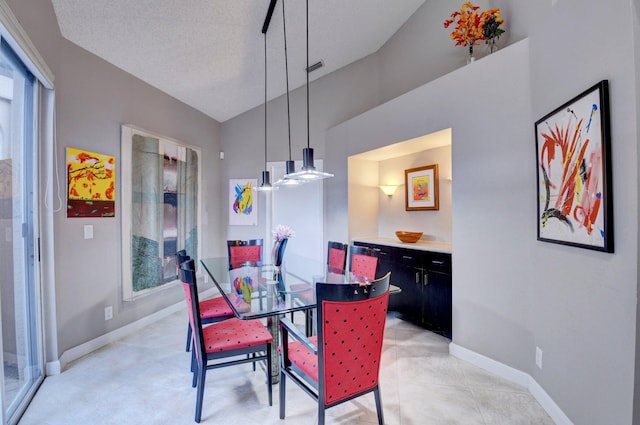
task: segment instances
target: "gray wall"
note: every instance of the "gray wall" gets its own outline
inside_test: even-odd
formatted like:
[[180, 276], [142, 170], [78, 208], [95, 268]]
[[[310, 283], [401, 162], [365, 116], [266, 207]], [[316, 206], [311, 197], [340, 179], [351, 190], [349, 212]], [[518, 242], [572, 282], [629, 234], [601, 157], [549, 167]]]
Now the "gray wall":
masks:
[[[184, 298], [178, 286], [135, 301], [123, 302], [121, 286], [120, 224], [122, 215], [120, 194], [122, 182], [119, 172], [120, 150], [120, 124], [129, 123], [201, 148], [204, 160], [202, 174], [205, 210], [216, 211], [219, 197], [219, 168], [217, 161], [220, 142], [219, 123], [61, 38], [51, 3], [47, 1], [26, 2], [9, 0], [8, 4], [55, 75], [57, 142], [57, 170], [59, 174], [63, 203], [66, 199], [65, 151], [68, 146], [116, 156], [116, 218], [95, 219], [66, 218], [65, 204], [54, 216], [56, 274], [55, 279], [58, 334], [58, 354], [180, 301]], [[205, 254], [214, 255], [210, 241], [220, 239], [220, 223], [211, 217], [204, 226], [202, 235]], [[94, 240], [83, 240], [83, 224], [92, 224], [94, 228]], [[104, 306], [113, 305], [114, 318], [109, 321], [104, 321]], [[53, 285], [52, 281], [45, 281], [44, 285]]]

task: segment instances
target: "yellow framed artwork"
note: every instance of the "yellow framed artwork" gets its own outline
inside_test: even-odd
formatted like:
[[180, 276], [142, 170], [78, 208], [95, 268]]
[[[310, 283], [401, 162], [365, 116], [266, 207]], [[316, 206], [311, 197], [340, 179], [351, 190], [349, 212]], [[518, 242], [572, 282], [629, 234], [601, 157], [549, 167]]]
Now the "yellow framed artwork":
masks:
[[115, 157], [69, 147], [67, 151], [67, 217], [115, 217]]
[[439, 210], [438, 164], [434, 164], [426, 166], [415, 168], [405, 170], [405, 187], [406, 191], [405, 198], [405, 211], [426, 210]]

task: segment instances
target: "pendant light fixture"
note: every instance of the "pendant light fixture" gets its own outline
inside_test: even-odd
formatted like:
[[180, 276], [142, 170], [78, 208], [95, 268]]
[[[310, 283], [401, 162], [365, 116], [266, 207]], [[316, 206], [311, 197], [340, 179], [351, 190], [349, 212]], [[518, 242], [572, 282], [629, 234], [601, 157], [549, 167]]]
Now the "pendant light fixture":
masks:
[[[264, 34], [264, 86], [265, 95], [264, 108], [264, 169], [262, 172], [262, 178], [260, 186], [255, 189], [258, 191], [271, 191], [275, 189], [271, 184], [270, 173], [267, 169], [267, 96], [267, 37], [268, 21], [265, 21], [265, 25], [263, 25], [262, 33]], [[273, 10], [273, 6], [275, 6], [275, 1], [272, 1], [267, 16], [267, 20], [270, 20]]]
[[292, 159], [291, 136], [290, 113], [289, 79], [288, 72], [287, 38], [286, 29], [285, 6], [285, 0], [282, 0], [283, 23], [284, 43], [285, 70], [286, 84], [287, 114], [288, 144], [289, 152], [289, 159], [285, 163], [286, 168], [285, 175], [280, 179], [274, 183], [274, 186], [298, 186], [305, 183], [305, 180], [299, 179], [289, 178], [286, 176], [295, 173], [295, 164]]
[[302, 171], [289, 173], [285, 175], [285, 178], [306, 181], [310, 181], [334, 177], [332, 173], [327, 173], [317, 170], [314, 165], [314, 152], [310, 145], [310, 132], [309, 119], [310, 115], [309, 110], [309, 1], [307, 0], [306, 5], [306, 79], [307, 111], [307, 147], [303, 149], [303, 166], [301, 170]]

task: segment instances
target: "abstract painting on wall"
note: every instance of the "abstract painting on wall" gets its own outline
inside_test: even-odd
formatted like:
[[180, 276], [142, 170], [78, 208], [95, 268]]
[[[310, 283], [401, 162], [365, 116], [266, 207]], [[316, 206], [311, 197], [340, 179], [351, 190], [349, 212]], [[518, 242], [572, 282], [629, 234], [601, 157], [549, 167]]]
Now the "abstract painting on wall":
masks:
[[115, 157], [73, 148], [67, 148], [67, 217], [115, 217]]
[[230, 179], [229, 184], [229, 225], [257, 225], [257, 197], [254, 197], [254, 189], [257, 184], [257, 179]]
[[603, 80], [548, 114], [535, 123], [537, 164], [537, 218], [538, 240], [612, 253], [614, 249], [613, 238], [613, 210], [611, 181], [608, 80]]

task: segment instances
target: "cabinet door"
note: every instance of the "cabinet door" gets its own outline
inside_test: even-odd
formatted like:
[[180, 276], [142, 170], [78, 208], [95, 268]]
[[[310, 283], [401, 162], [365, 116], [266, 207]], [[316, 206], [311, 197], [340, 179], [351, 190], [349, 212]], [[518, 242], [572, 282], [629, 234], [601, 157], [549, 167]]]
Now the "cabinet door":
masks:
[[424, 276], [423, 299], [423, 322], [426, 327], [451, 339], [452, 291], [451, 264], [450, 255], [437, 255], [431, 256], [425, 265], [427, 269]]
[[422, 306], [420, 301], [422, 296], [422, 291], [421, 278], [422, 270], [412, 267], [395, 264], [391, 276], [391, 283], [401, 288], [401, 293], [391, 295], [389, 299], [389, 309], [399, 312], [415, 321], [419, 322], [422, 314]]
[[402, 290], [403, 310], [402, 312], [418, 323], [422, 323], [423, 309], [422, 299], [423, 295], [423, 270], [422, 265], [424, 261], [425, 253], [417, 250], [401, 249], [397, 249], [395, 253], [395, 264], [394, 271], [402, 280], [403, 285]]

